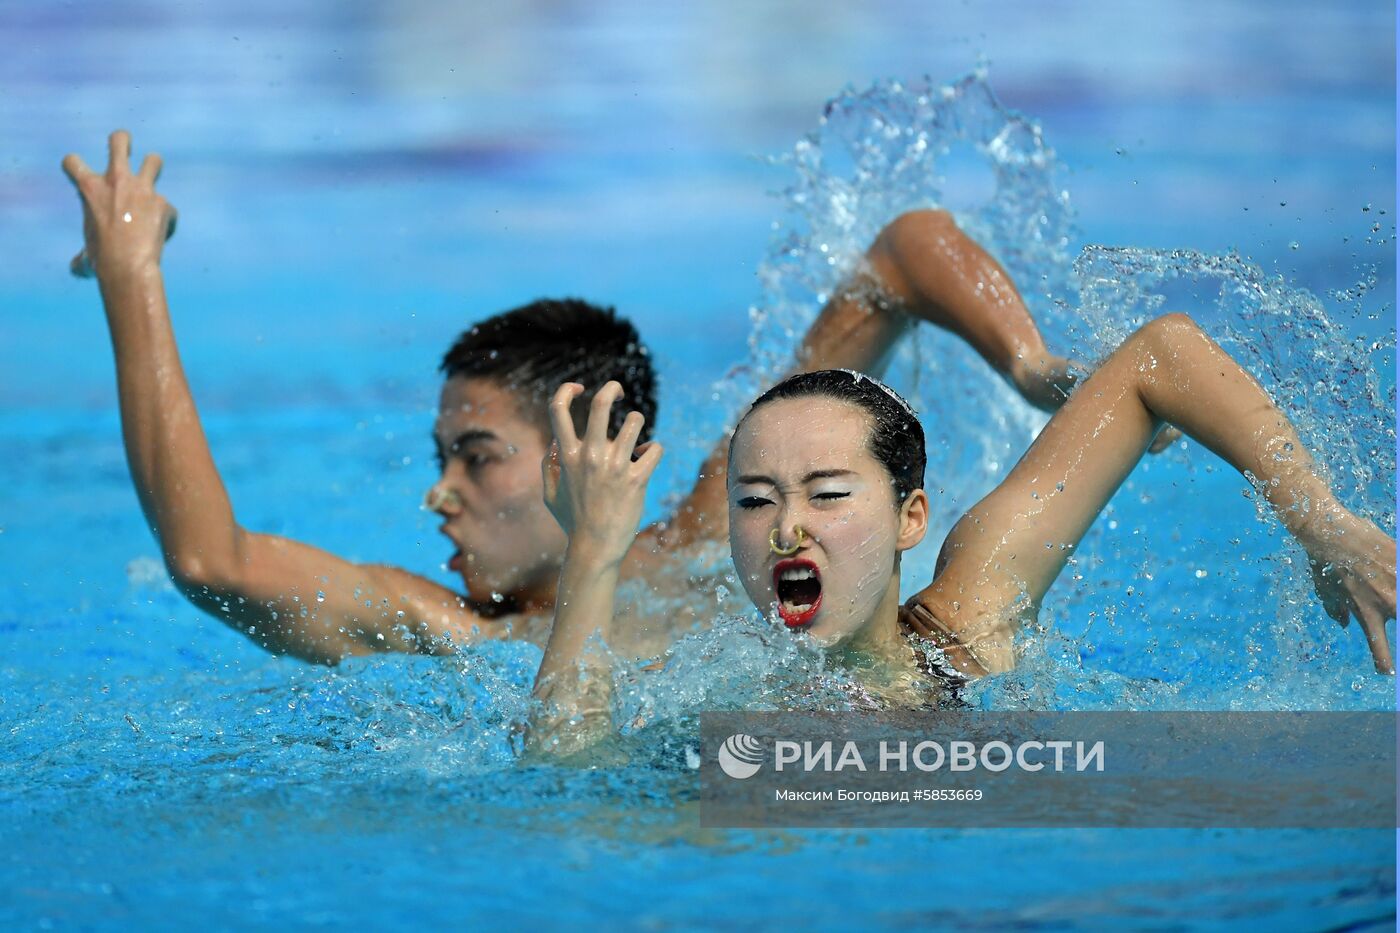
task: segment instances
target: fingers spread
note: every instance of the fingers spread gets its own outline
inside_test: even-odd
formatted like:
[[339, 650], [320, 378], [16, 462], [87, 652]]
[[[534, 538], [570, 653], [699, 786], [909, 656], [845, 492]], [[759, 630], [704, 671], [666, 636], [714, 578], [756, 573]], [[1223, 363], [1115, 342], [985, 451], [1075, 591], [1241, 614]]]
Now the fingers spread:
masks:
[[109, 163], [107, 171], [109, 177], [115, 177], [129, 174], [130, 168], [131, 136], [126, 130], [118, 130], [109, 135]]
[[155, 153], [150, 153], [145, 156], [137, 176], [149, 184], [154, 185], [158, 179], [163, 165], [161, 157]]
[[579, 444], [570, 412], [570, 406], [574, 399], [584, 391], [584, 387], [576, 383], [564, 383], [556, 391], [550, 403], [549, 412], [551, 424], [556, 440], [563, 452], [573, 451]]
[[77, 154], [71, 153], [63, 158], [61, 165], [63, 170], [72, 183], [81, 190], [80, 182], [95, 174]]

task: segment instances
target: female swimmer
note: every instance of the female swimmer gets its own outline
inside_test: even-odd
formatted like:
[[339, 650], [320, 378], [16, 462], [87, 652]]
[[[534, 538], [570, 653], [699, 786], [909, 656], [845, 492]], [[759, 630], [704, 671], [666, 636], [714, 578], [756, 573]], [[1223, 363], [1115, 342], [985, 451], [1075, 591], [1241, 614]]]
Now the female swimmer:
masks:
[[[931, 584], [901, 606], [899, 596], [900, 556], [924, 539], [929, 515], [923, 433], [911, 408], [883, 385], [861, 374], [832, 370], [795, 375], [758, 397], [735, 430], [728, 466], [729, 522], [733, 562], [749, 598], [793, 629], [805, 631], [825, 650], [863, 661], [858, 670], [931, 675], [954, 683], [1014, 666], [1013, 637], [1019, 626], [1035, 617], [1044, 595], [1092, 522], [1168, 421], [1245, 473], [1309, 556], [1313, 582], [1326, 612], [1342, 625], [1358, 618], [1378, 672], [1394, 673], [1384, 622], [1396, 616], [1395, 543], [1387, 534], [1343, 506], [1318, 474], [1295, 430], [1256, 382], [1185, 315], [1167, 315], [1134, 332], [1071, 396], [1004, 480], [960, 519], [944, 543]], [[618, 567], [636, 532], [647, 482], [662, 452], [656, 446], [634, 449], [642, 416], [632, 413], [615, 439], [606, 437], [607, 414], [622, 392], [612, 383], [596, 394], [583, 438], [577, 437], [567, 407], [584, 387], [566, 383], [551, 403], [556, 452], [545, 464], [547, 502], [569, 537], [555, 621], [535, 689], [566, 720], [593, 719], [605, 710], [607, 676], [587, 666], [604, 662], [583, 650], [591, 635], [609, 637]]]

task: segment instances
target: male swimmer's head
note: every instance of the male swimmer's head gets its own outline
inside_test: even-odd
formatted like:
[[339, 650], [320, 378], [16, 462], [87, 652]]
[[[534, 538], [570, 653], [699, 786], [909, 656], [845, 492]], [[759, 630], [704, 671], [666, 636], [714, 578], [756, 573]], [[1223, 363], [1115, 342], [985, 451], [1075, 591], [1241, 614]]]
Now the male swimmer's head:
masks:
[[[629, 410], [640, 410], [647, 418], [641, 440], [647, 439], [655, 414], [655, 379], [650, 357], [634, 326], [610, 309], [574, 299], [542, 300], [493, 316], [463, 332], [444, 357], [440, 367], [445, 376], [434, 433], [441, 473], [428, 495], [428, 505], [444, 517], [442, 530], [456, 546], [448, 567], [460, 572], [469, 593], [477, 600], [499, 594], [521, 604], [550, 602], [567, 540], [544, 505], [540, 465], [550, 440], [547, 403], [560, 384], [569, 380], [598, 388], [613, 379], [624, 387], [627, 404], [614, 407], [614, 433]], [[581, 418], [586, 412], [592, 392], [577, 401], [575, 410]]]
[[921, 541], [927, 528], [928, 500], [922, 488], [926, 461], [923, 430], [908, 404], [877, 380], [842, 369], [794, 375], [761, 395], [742, 418], [734, 434], [729, 463], [730, 540], [734, 563], [744, 588], [757, 607], [777, 614], [789, 627], [807, 630], [822, 646], [856, 645], [878, 619], [897, 617], [900, 554]]

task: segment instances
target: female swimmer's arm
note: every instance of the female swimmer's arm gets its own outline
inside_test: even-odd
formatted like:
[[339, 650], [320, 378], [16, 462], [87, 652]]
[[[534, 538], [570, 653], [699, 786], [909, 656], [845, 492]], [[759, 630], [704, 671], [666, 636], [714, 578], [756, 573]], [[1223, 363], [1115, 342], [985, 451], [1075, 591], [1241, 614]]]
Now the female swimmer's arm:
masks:
[[[975, 241], [962, 232], [950, 214], [941, 210], [914, 210], [899, 216], [882, 230], [866, 253], [868, 281], [850, 281], [826, 304], [803, 338], [792, 373], [842, 367], [880, 375], [895, 344], [916, 319], [947, 329], [969, 344], [1030, 403], [1049, 412], [1061, 405], [1076, 381], [1069, 360], [1051, 353], [1016, 288], [1000, 264]], [[697, 538], [723, 539], [727, 532], [727, 435], [703, 463], [698, 481], [659, 536], [666, 545], [686, 544]], [[1164, 433], [1157, 450], [1175, 436]]]
[[1155, 319], [1131, 336], [1072, 394], [1003, 483], [962, 517], [946, 540], [934, 582], [915, 599], [945, 623], [989, 670], [1005, 670], [1014, 663], [1010, 645], [1015, 607], [1033, 613], [1080, 539], [1143, 454], [1164, 422], [1170, 421], [1251, 478], [1280, 520], [1308, 552], [1315, 588], [1327, 613], [1344, 626], [1352, 615], [1360, 619], [1377, 671], [1394, 672], [1384, 624], [1396, 614], [1396, 551], [1394, 541], [1373, 524], [1346, 509], [1319, 475], [1292, 425], [1246, 372], [1183, 314]]
[[91, 171], [76, 154], [62, 160], [83, 204], [85, 248], [73, 262], [73, 273], [98, 279], [115, 355], [123, 435], [128, 462], [143, 511], [157, 537], [174, 582], [192, 602], [270, 650], [329, 664], [348, 656], [386, 650], [442, 650], [442, 641], [423, 636], [474, 637], [472, 629], [496, 625], [477, 618], [449, 590], [399, 569], [355, 564], [292, 540], [247, 532], [239, 526], [208, 446], [175, 344], [159, 262], [164, 242], [174, 229], [175, 211], [154, 188], [161, 164], [158, 155], [148, 155], [136, 175], [130, 171], [130, 135], [121, 130], [110, 135], [109, 165], [104, 175]]
[[535, 696], [545, 704], [544, 718], [530, 730], [529, 747], [558, 753], [585, 745], [608, 727], [611, 674], [605, 652], [590, 650], [589, 641], [597, 634], [605, 644], [610, 637], [620, 569], [639, 528], [647, 483], [663, 452], [659, 444], [636, 445], [645, 417], [635, 410], [628, 415], [614, 440], [607, 437], [610, 411], [624, 393], [618, 382], [609, 382], [594, 396], [583, 438], [577, 437], [569, 410], [572, 402], [585, 388], [573, 382], [558, 388], [549, 408], [555, 438], [551, 454], [543, 464], [546, 503], [569, 538], [558, 586], [553, 625], [535, 684]]

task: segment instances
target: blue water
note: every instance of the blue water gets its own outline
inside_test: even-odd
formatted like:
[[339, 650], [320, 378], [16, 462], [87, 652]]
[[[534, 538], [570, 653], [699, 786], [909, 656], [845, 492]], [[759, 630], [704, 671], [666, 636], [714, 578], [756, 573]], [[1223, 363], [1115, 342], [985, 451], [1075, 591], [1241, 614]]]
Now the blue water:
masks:
[[[619, 705], [650, 710], [662, 724], [629, 738], [632, 763], [585, 771], [513, 765], [506, 726], [524, 704], [536, 649], [495, 644], [450, 660], [386, 657], [327, 670], [271, 657], [184, 603], [167, 584], [125, 474], [106, 338], [94, 289], [63, 272], [78, 242], [78, 210], [56, 164], [73, 147], [94, 161], [118, 122], [168, 159], [163, 187], [183, 214], [165, 261], [177, 333], [215, 455], [243, 524], [440, 577], [447, 551], [417, 504], [432, 475], [428, 443], [439, 353], [471, 319], [542, 294], [576, 293], [620, 305], [651, 341], [663, 380], [659, 433], [670, 450], [651, 508], [680, 489], [750, 383], [775, 364], [858, 249], [895, 210], [935, 202], [949, 206], [1006, 261], [1056, 346], [1091, 360], [1157, 307], [1189, 309], [1288, 406], [1351, 504], [1394, 523], [1394, 10], [1216, 3], [1207, 17], [1166, 4], [1084, 6], [1047, 17], [1040, 5], [747, 6], [643, 11], [623, 3], [449, 12], [428, 4], [245, 5], [217, 13], [169, 3], [0, 6], [0, 205], [0, 586], [0, 919], [7, 927], [417, 923], [810, 926], [1393, 928], [1396, 837], [1389, 832], [1219, 831], [701, 832], [685, 755], [696, 710], [773, 699], [743, 692], [761, 670], [808, 674], [814, 661], [734, 620], [686, 641], [665, 676], [621, 685]], [[1256, 511], [1242, 479], [1189, 444], [1145, 464], [1118, 496], [1052, 594], [1019, 672], [978, 685], [969, 700], [987, 708], [1390, 709], [1395, 685], [1372, 674], [1357, 632], [1337, 632], [1308, 594], [1298, 555]], [[945, 525], [1009, 466], [1040, 422], [948, 337], [922, 332], [895, 359], [891, 376], [926, 412], [937, 521]], [[1000, 105], [973, 81], [941, 112], [939, 91], [984, 56]], [[933, 546], [907, 567], [909, 585], [929, 573]]]

